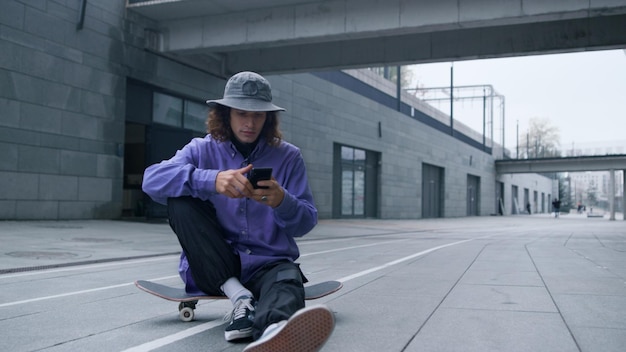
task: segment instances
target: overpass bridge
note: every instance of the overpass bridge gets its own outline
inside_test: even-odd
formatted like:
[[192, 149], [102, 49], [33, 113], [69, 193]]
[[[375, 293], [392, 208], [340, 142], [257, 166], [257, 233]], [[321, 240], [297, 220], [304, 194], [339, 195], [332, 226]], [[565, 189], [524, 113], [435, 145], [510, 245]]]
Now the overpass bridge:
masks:
[[626, 0], [558, 1], [520, 0], [507, 1], [491, 0], [418, 1], [398, 0], [385, 1], [375, 0], [271, 0], [257, 1], [235, 0], [128, 0], [126, 9], [137, 12], [155, 21], [153, 28], [145, 34], [148, 49], [223, 78], [243, 70], [252, 70], [267, 74], [302, 72], [489, 58], [593, 50], [626, 48]]
[[496, 160], [496, 174], [525, 173], [542, 173], [565, 172], [601, 171], [620, 170], [626, 170], [626, 154], [620, 155], [590, 156], [562, 157], [526, 159], [508, 159]]
[[[620, 155], [586, 156], [552, 158], [518, 159], [495, 160], [496, 174], [527, 173], [543, 173], [566, 172], [603, 171], [610, 171], [610, 185], [615, 185], [615, 170], [623, 170], [623, 184], [626, 185], [626, 154]], [[611, 221], [615, 219], [615, 189], [608, 191], [614, 196], [609, 200], [611, 205], [610, 216]], [[626, 209], [626, 197], [622, 197], [622, 209]], [[626, 214], [623, 219], [626, 220]]]

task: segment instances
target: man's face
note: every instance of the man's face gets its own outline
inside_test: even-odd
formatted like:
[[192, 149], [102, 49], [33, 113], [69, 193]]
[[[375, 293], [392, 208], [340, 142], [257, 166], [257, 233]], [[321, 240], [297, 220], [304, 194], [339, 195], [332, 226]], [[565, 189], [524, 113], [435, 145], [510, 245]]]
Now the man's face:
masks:
[[258, 138], [266, 120], [266, 112], [261, 112], [247, 111], [231, 108], [230, 113], [230, 125], [233, 132], [238, 141], [244, 143], [254, 143]]

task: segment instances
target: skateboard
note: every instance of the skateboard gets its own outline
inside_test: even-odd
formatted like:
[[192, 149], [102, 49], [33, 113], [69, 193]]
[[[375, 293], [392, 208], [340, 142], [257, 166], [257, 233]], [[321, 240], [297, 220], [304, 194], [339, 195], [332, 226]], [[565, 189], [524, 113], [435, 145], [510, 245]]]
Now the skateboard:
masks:
[[[227, 299], [227, 296], [213, 296], [204, 294], [200, 292], [197, 294], [187, 293], [184, 288], [178, 288], [144, 280], [138, 280], [133, 283], [141, 290], [161, 298], [179, 303], [179, 318], [183, 321], [188, 322], [194, 320], [194, 311], [199, 300], [214, 300]], [[340, 281], [325, 281], [313, 285], [305, 286], [305, 300], [314, 300], [331, 294], [339, 290], [344, 286]]]

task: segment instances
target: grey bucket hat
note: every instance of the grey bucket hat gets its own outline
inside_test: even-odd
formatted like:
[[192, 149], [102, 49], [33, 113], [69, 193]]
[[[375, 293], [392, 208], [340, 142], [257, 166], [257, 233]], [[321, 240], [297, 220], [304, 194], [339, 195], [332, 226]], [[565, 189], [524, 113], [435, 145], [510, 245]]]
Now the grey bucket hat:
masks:
[[271, 103], [272, 99], [271, 87], [268, 81], [263, 77], [255, 72], [245, 71], [236, 74], [231, 77], [226, 84], [223, 98], [215, 100], [207, 100], [206, 102], [211, 108], [217, 104], [223, 105], [228, 107], [246, 111], [285, 111], [285, 109]]

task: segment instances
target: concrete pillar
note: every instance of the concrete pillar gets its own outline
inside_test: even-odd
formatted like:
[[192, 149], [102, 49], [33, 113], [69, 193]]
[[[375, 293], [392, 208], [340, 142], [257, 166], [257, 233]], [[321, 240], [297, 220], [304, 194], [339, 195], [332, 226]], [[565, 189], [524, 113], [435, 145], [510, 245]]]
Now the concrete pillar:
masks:
[[610, 216], [609, 220], [615, 220], [615, 170], [611, 168], [610, 172], [609, 185], [609, 200]]

